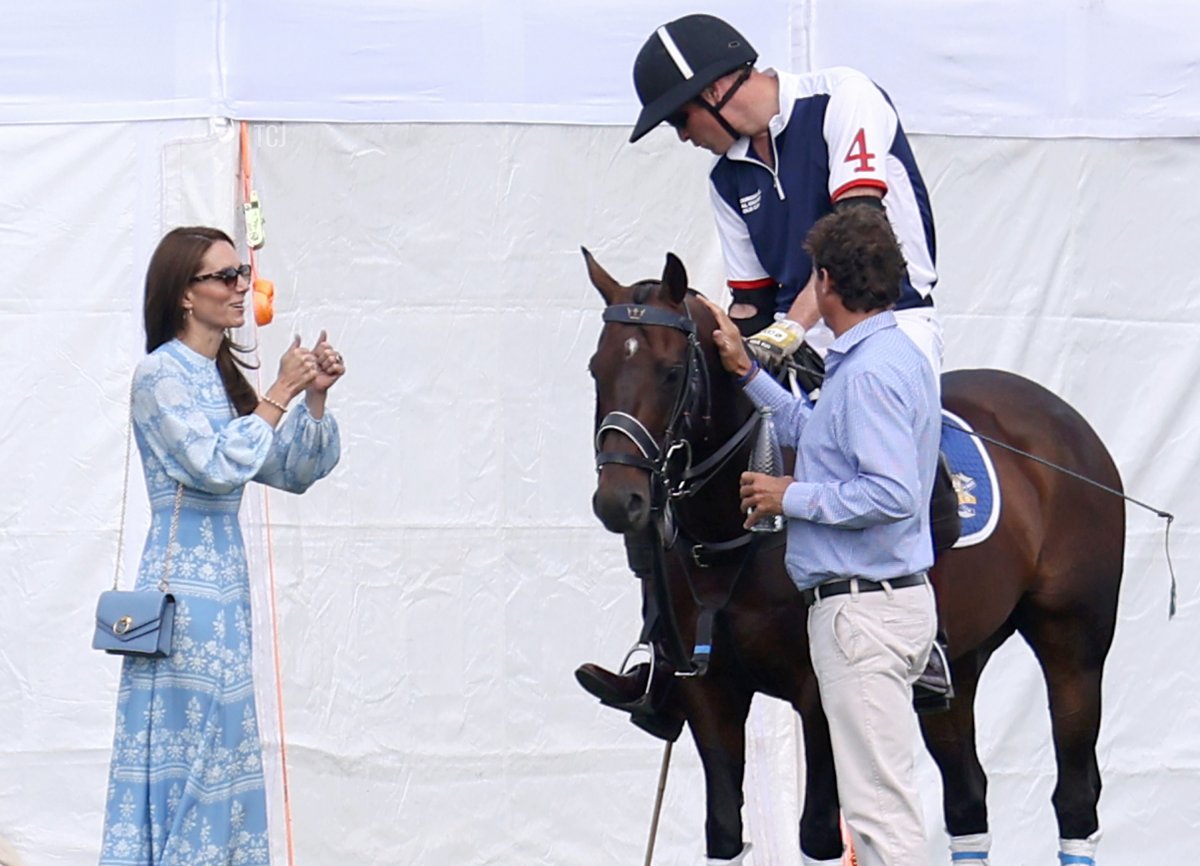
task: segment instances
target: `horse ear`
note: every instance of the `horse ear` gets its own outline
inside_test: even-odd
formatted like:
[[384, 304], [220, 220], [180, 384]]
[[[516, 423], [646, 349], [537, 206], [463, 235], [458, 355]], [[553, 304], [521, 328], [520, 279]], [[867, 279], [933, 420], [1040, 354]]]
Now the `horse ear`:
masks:
[[677, 304], [682, 304], [688, 289], [688, 277], [682, 261], [672, 253], [667, 253], [666, 260], [661, 280], [662, 284], [671, 300]]
[[623, 287], [600, 266], [586, 248], [581, 246], [581, 251], [584, 256], [590, 280], [602, 296], [607, 304], [611, 305], [616, 303], [618, 291]]

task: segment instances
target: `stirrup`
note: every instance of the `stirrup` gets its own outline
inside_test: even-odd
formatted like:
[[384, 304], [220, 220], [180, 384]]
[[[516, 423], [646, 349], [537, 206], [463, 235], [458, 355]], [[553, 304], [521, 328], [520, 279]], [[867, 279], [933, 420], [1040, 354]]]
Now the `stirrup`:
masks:
[[[930, 666], [937, 668], [944, 678], [944, 682], [933, 682], [925, 677], [925, 671], [914, 684], [927, 692], [941, 696], [948, 700], [956, 696], [952, 678], [948, 655], [944, 647], [936, 640], [932, 643], [930, 660], [926, 667], [927, 672]], [[934, 661], [934, 655], [938, 657]]]
[[656, 651], [653, 643], [639, 642], [632, 646], [625, 656], [619, 668], [619, 675], [624, 676], [630, 673], [632, 669], [630, 661], [634, 656], [640, 653], [646, 654], [649, 659], [649, 668], [646, 685], [642, 696], [634, 701], [629, 705], [648, 705], [656, 669]]

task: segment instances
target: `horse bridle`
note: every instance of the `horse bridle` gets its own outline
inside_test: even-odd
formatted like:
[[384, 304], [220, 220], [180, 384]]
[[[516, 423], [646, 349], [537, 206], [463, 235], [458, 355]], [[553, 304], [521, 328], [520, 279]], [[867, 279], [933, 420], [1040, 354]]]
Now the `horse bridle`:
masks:
[[[683, 372], [663, 436], [662, 446], [635, 415], [620, 411], [609, 412], [601, 421], [595, 434], [596, 466], [597, 471], [610, 464], [629, 465], [649, 472], [653, 480], [670, 496], [682, 495], [679, 488], [691, 464], [691, 442], [677, 434], [689, 403], [702, 390], [707, 391], [707, 368], [702, 359], [694, 321], [691, 317], [685, 301], [686, 316], [656, 307], [637, 304], [611, 305], [604, 310], [603, 322], [670, 328], [680, 331], [686, 336], [687, 346]], [[601, 440], [608, 431], [614, 431], [631, 440], [639, 454], [601, 451]]]
[[[711, 400], [709, 375], [696, 332], [696, 324], [684, 299], [684, 315], [659, 308], [636, 304], [611, 305], [603, 313], [603, 322], [670, 328], [680, 331], [688, 338], [684, 371], [660, 445], [639, 418], [625, 411], [610, 411], [598, 424], [595, 441], [597, 471], [610, 464], [627, 465], [649, 472], [651, 479], [651, 511], [657, 513], [653, 592], [658, 611], [671, 611], [670, 592], [665, 580], [664, 549], [675, 544], [676, 530], [671, 500], [692, 495], [720, 470], [756, 427], [759, 416], [754, 411], [738, 431], [698, 466], [692, 467], [692, 446], [681, 429], [689, 415], [689, 404], [699, 402], [703, 420], [708, 423]], [[689, 576], [686, 583], [700, 612], [696, 628], [695, 646], [690, 654], [686, 651], [673, 615], [666, 616], [668, 652], [676, 668], [676, 676], [701, 676], [708, 670], [715, 616], [728, 602], [746, 565], [753, 559], [755, 549], [754, 536], [747, 532], [730, 542], [693, 543], [692, 556], [697, 566], [702, 566], [701, 553], [736, 554], [740, 564], [722, 597], [714, 604], [706, 604], [699, 598]], [[637, 454], [600, 451], [603, 434], [612, 431], [623, 435], [635, 445]], [[645, 622], [641, 642], [652, 648], [651, 635], [655, 626], [653, 617]]]
[[[683, 435], [682, 426], [689, 417], [689, 403], [696, 402], [703, 421], [707, 422], [711, 399], [709, 375], [696, 333], [696, 327], [685, 298], [683, 315], [659, 308], [636, 304], [611, 305], [603, 311], [604, 322], [673, 328], [687, 336], [687, 352], [684, 363], [684, 371], [660, 445], [642, 422], [631, 414], [620, 411], [609, 412], [598, 425], [595, 440], [597, 472], [608, 464], [629, 465], [649, 472], [652, 480], [652, 507], [662, 508], [664, 500], [691, 496], [704, 485], [750, 435], [758, 421], [758, 413], [752, 413], [736, 433], [701, 464], [692, 466], [692, 443]], [[628, 438], [638, 450], [637, 454], [600, 451], [604, 433], [614, 431]]]

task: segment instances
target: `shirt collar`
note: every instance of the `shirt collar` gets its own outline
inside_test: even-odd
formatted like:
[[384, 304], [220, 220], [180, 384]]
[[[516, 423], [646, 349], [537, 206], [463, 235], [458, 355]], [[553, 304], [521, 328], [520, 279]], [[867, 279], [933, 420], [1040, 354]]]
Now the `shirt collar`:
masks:
[[894, 314], [890, 309], [868, 317], [851, 328], [835, 339], [828, 349], [826, 359], [826, 376], [831, 375], [834, 371], [856, 347], [872, 335], [880, 331], [897, 326]]
[[[776, 79], [778, 86], [779, 112], [769, 121], [769, 131], [772, 139], [777, 138], [787, 126], [795, 103], [795, 94], [791, 91], [795, 89], [773, 68], [769, 67], [762, 70], [762, 74]], [[740, 160], [752, 159], [757, 162], [757, 157], [750, 157], [751, 138], [742, 135], [730, 148], [724, 155], [729, 158]]]
[[199, 370], [216, 363], [215, 359], [211, 359], [195, 351], [180, 339], [177, 337], [162, 345], [192, 370]]

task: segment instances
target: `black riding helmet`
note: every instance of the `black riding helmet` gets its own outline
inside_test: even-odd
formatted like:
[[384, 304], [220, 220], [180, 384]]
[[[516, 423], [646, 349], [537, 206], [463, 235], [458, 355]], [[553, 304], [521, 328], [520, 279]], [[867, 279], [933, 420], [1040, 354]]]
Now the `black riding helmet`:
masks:
[[661, 26], [646, 42], [636, 58], [633, 71], [635, 88], [643, 106], [629, 141], [635, 142], [702, 92], [704, 88], [723, 76], [740, 68], [749, 67], [757, 60], [757, 53], [738, 31], [721, 19], [705, 14], [691, 14]]

